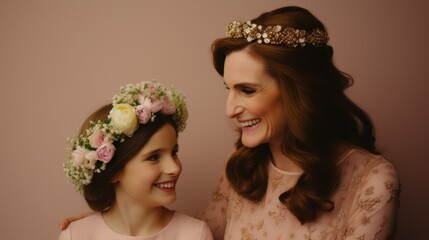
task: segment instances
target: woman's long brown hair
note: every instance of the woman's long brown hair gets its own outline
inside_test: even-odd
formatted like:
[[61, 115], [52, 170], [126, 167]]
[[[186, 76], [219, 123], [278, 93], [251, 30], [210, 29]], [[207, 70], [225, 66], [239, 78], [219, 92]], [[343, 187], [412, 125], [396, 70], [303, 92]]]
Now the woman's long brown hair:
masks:
[[[277, 45], [259, 44], [254, 42], [250, 43], [244, 39], [222, 38], [214, 41], [212, 48], [214, 66], [218, 73], [223, 76], [225, 58], [233, 51], [246, 51], [264, 64], [265, 70], [272, 78], [276, 80], [281, 90], [286, 124], [281, 145], [283, 153], [302, 169], [303, 173], [298, 180], [296, 185], [279, 196], [279, 200], [303, 223], [315, 220], [320, 212], [329, 211], [334, 208], [334, 203], [329, 198], [338, 185], [339, 175], [335, 161], [334, 150], [337, 143], [344, 142], [364, 148], [371, 152], [376, 153], [374, 132], [372, 123], [366, 113], [355, 104], [345, 95], [344, 90], [353, 83], [352, 78], [335, 67], [332, 60], [333, 50], [330, 46], [318, 47], [301, 47], [293, 48]], [[226, 169], [226, 175], [233, 189], [242, 196], [255, 202], [261, 201], [266, 193], [268, 181], [268, 164], [272, 156], [268, 144], [263, 144], [254, 148], [247, 148], [241, 143], [241, 133], [236, 143], [236, 150], [229, 159]], [[285, 7], [261, 15], [251, 22], [264, 26], [278, 25], [311, 31], [316, 28], [326, 30], [322, 23], [307, 10], [297, 7]]]

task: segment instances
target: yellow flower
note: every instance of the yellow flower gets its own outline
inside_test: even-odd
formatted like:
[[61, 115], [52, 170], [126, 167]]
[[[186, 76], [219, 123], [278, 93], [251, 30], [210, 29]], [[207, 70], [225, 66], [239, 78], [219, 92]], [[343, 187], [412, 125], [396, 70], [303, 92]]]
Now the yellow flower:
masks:
[[138, 127], [138, 122], [136, 114], [135, 109], [134, 107], [128, 104], [122, 103], [124, 104], [118, 104], [114, 105], [114, 106], [110, 112], [110, 119], [111, 117], [110, 125], [114, 127], [115, 129], [128, 136], [132, 136], [135, 131]]

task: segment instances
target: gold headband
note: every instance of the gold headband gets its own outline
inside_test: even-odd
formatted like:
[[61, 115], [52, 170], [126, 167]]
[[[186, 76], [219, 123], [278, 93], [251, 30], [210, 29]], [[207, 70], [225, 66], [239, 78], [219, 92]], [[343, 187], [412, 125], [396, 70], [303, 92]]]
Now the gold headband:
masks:
[[234, 21], [229, 23], [227, 27], [227, 31], [226, 36], [232, 38], [245, 38], [249, 43], [255, 40], [259, 43], [278, 45], [282, 44], [291, 47], [304, 47], [308, 45], [315, 47], [319, 47], [326, 46], [329, 39], [328, 33], [324, 31], [317, 28], [313, 29], [311, 33], [307, 33], [305, 30], [301, 30], [289, 27], [283, 28], [279, 25], [263, 27], [249, 21], [245, 23], [238, 21]]

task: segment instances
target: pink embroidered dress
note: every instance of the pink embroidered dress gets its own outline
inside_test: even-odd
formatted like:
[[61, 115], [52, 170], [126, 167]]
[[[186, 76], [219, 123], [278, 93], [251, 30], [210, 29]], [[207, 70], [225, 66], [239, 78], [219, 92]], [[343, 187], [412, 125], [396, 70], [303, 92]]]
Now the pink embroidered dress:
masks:
[[231, 189], [226, 178], [222, 175], [209, 203], [207, 208], [197, 216], [206, 221], [212, 230], [215, 239], [252, 240], [268, 239], [272, 240], [287, 239], [361, 239], [387, 239], [394, 230], [398, 205], [398, 197], [399, 181], [393, 165], [381, 156], [374, 155], [359, 149], [350, 149], [338, 163], [341, 173], [340, 185], [332, 197], [335, 204], [334, 210], [324, 213], [316, 221], [302, 225], [297, 219], [278, 199], [279, 195], [294, 186], [299, 177], [300, 173], [282, 171], [270, 163], [269, 168], [269, 180], [267, 192], [265, 197], [260, 203], [254, 203], [240, 196]]

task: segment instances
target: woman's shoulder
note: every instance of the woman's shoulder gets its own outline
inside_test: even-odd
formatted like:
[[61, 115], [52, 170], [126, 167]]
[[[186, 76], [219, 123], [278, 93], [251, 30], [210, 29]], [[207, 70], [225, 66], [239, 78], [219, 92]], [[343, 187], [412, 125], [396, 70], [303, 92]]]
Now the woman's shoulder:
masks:
[[399, 189], [400, 186], [399, 179], [397, 172], [393, 163], [388, 160], [385, 156], [371, 153], [363, 149], [357, 148], [353, 148], [348, 150], [341, 162], [342, 167], [344, 175], [350, 176], [352, 182], [360, 182], [370, 184], [380, 188], [392, 191], [395, 189]]
[[370, 172], [377, 169], [382, 170], [392, 171], [396, 173], [396, 171], [393, 164], [383, 155], [371, 153], [364, 149], [358, 148], [348, 148], [345, 152], [339, 162], [340, 165], [344, 165], [346, 167], [351, 167], [357, 170]]

